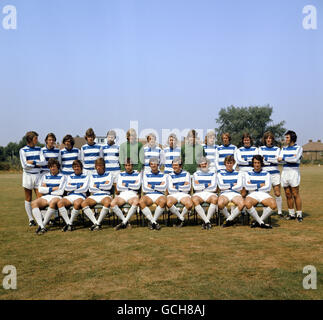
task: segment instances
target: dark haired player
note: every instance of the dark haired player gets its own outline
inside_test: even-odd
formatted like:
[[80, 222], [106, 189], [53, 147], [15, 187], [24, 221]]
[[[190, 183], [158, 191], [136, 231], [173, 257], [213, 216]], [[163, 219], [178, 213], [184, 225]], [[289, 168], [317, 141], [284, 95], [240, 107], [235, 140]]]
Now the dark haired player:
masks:
[[[268, 224], [264, 223], [265, 219], [271, 215], [272, 211], [276, 209], [276, 203], [269, 193], [271, 189], [270, 173], [262, 169], [264, 165], [262, 156], [257, 155], [252, 158], [252, 163], [253, 169], [245, 174], [245, 186], [246, 190], [250, 191], [245, 200], [245, 204], [247, 211], [255, 220], [251, 227], [255, 227], [268, 228], [266, 229], [273, 228]], [[264, 207], [263, 212], [261, 217], [259, 217], [255, 207], [258, 203], [262, 203]]]
[[278, 160], [283, 162], [283, 169], [281, 177], [281, 182], [283, 187], [285, 191], [289, 213], [288, 220], [294, 220], [295, 218], [294, 202], [296, 209], [297, 220], [301, 223], [303, 221], [302, 212], [302, 203], [301, 198], [299, 193], [300, 177], [300, 172], [299, 168], [302, 155], [303, 151], [302, 147], [296, 144], [297, 138], [297, 134], [293, 131], [290, 130], [285, 133], [285, 145], [282, 149]]

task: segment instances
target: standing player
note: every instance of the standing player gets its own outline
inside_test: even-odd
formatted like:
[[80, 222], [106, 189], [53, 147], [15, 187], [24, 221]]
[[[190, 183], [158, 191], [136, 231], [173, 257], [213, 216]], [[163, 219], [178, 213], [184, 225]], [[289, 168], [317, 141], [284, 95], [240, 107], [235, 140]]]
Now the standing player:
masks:
[[193, 129], [188, 132], [186, 142], [182, 147], [181, 150], [181, 157], [183, 165], [183, 169], [193, 175], [194, 173], [197, 169], [197, 161], [203, 156], [205, 156], [205, 151], [201, 144], [197, 142], [198, 135], [196, 131], [196, 130]]
[[92, 128], [90, 128], [86, 131], [84, 139], [85, 138], [87, 142], [88, 143], [81, 147], [80, 154], [80, 160], [82, 161], [83, 165], [83, 172], [90, 175], [96, 173], [95, 166], [95, 162], [98, 158], [103, 156], [102, 150], [102, 146], [98, 144], [95, 143], [95, 140], [96, 136]]
[[[160, 230], [160, 225], [156, 222], [165, 209], [167, 200], [165, 194], [167, 187], [167, 175], [159, 171], [159, 158], [150, 158], [149, 162], [150, 168], [150, 172], [143, 172], [143, 181], [142, 183], [144, 195], [141, 198], [139, 203], [142, 212], [150, 222], [150, 227], [148, 227], [152, 230]], [[153, 216], [149, 208], [153, 203], [157, 203], [157, 207]]]
[[278, 160], [280, 152], [280, 148], [278, 148], [275, 144], [274, 134], [269, 131], [265, 132], [263, 137], [263, 141], [262, 141], [264, 145], [259, 148], [259, 155], [263, 156], [264, 162], [264, 166], [263, 170], [264, 170], [270, 173], [273, 189], [277, 206], [278, 216], [282, 218], [283, 217], [282, 210], [282, 202], [280, 182], [281, 180], [280, 176], [280, 172], [278, 168]]
[[112, 187], [113, 183], [113, 178], [111, 173], [105, 171], [105, 162], [103, 158], [99, 158], [95, 160], [95, 165], [96, 173], [90, 176], [89, 186], [89, 190], [91, 194], [88, 198], [81, 203], [82, 208], [84, 213], [91, 219], [94, 215], [90, 208], [95, 206], [96, 204], [100, 203], [104, 206], [101, 210], [100, 215], [96, 223], [91, 226], [90, 231], [96, 231], [102, 229], [101, 223], [106, 215], [109, 211], [110, 204], [112, 200], [110, 191]]
[[[37, 222], [38, 227], [35, 234], [44, 234], [47, 230], [45, 227], [54, 213], [57, 208], [57, 204], [64, 192], [65, 182], [65, 176], [59, 173], [60, 165], [57, 159], [52, 158], [48, 160], [48, 166], [51, 173], [45, 173], [42, 177], [39, 184], [39, 191], [43, 196], [33, 201], [31, 205], [33, 214]], [[48, 206], [45, 216], [44, 221], [42, 219], [42, 215], [40, 209], [44, 208]]]
[[251, 170], [252, 170], [252, 160], [253, 156], [259, 154], [258, 149], [257, 147], [251, 146], [253, 145], [253, 141], [249, 133], [244, 133], [242, 136], [241, 142], [243, 146], [237, 149], [234, 156], [237, 164], [239, 167], [239, 171], [243, 172], [247, 172]]
[[[168, 191], [169, 195], [167, 197], [167, 207], [169, 208], [170, 212], [176, 215], [180, 221], [177, 227], [184, 227], [184, 217], [187, 212], [192, 209], [193, 203], [189, 194], [191, 187], [191, 180], [189, 172], [182, 169], [182, 163], [181, 158], [175, 158], [172, 163], [173, 167], [173, 173], [168, 175]], [[184, 207], [182, 213], [180, 213], [179, 209], [174, 205], [178, 203], [184, 204]]]
[[181, 149], [177, 146], [177, 142], [178, 142], [176, 135], [173, 133], [169, 135], [168, 140], [168, 147], [165, 147], [164, 150], [165, 160], [164, 173], [169, 174], [173, 172], [172, 163], [173, 159], [181, 156]]
[[[218, 201], [218, 205], [219, 209], [225, 216], [226, 220], [223, 225], [223, 227], [228, 227], [234, 225], [234, 219], [237, 218], [244, 207], [244, 201], [240, 193], [243, 187], [243, 173], [240, 172], [233, 169], [235, 165], [235, 160], [233, 155], [227, 155], [224, 160], [224, 164], [226, 169], [219, 171], [217, 175], [218, 181], [218, 185], [221, 192]], [[236, 206], [230, 215], [226, 207], [229, 202], [233, 202]]]
[[[268, 224], [264, 223], [265, 219], [271, 215], [272, 211], [276, 209], [276, 204], [275, 200], [271, 197], [269, 193], [271, 189], [270, 173], [261, 169], [264, 165], [262, 155], [255, 155], [252, 159], [252, 165], [254, 169], [246, 173], [245, 174], [245, 188], [249, 191], [251, 191], [246, 198], [245, 204], [247, 211], [256, 221], [250, 226], [253, 227], [268, 228], [266, 229], [273, 228]], [[258, 203], [262, 203], [264, 207], [263, 212], [261, 217], [259, 217], [257, 212], [255, 208], [254, 208]]]
[[218, 146], [215, 143], [216, 136], [214, 131], [209, 131], [205, 137], [205, 143], [203, 146], [205, 153], [206, 157], [209, 161], [209, 170], [215, 172], [216, 172], [216, 164], [215, 162], [216, 150]]
[[[196, 211], [203, 220], [202, 229], [210, 230], [212, 227], [210, 220], [215, 212], [217, 203], [217, 195], [215, 194], [217, 187], [216, 173], [212, 170], [209, 169], [209, 160], [205, 157], [203, 157], [198, 161], [200, 170], [194, 173], [193, 178], [193, 188], [196, 192], [192, 197], [192, 201], [195, 207]], [[207, 215], [206, 216], [204, 210], [201, 206], [202, 202], [206, 202], [210, 204]]]
[[[218, 146], [216, 150], [216, 154], [215, 158], [216, 166], [217, 171], [224, 170], [226, 169], [224, 162], [225, 157], [229, 155], [234, 155], [237, 149], [237, 147], [236, 146], [231, 144], [230, 141], [231, 141], [231, 137], [229, 133], [223, 133], [221, 136], [222, 141], [222, 145]], [[235, 163], [233, 168], [234, 170], [237, 164]]]
[[46, 161], [46, 164], [42, 166], [41, 173], [43, 174], [45, 173], [49, 173], [48, 162], [49, 159], [52, 158], [58, 159], [59, 163], [60, 162], [59, 155], [59, 149], [55, 147], [56, 139], [56, 137], [54, 133], [48, 133], [45, 139], [46, 146], [41, 149]]
[[[259, 154], [258, 150], [259, 149], [251, 145], [253, 145], [253, 141], [249, 133], [244, 133], [242, 136], [241, 142], [243, 146], [237, 149], [234, 155], [235, 159], [240, 171], [244, 173], [248, 172], [248, 171], [252, 170], [252, 162], [253, 156]], [[247, 192], [245, 188], [243, 188], [241, 192], [242, 197], [245, 198], [247, 194]]]
[[[69, 193], [64, 198], [59, 201], [57, 205], [59, 210], [60, 215], [62, 216], [66, 224], [62, 231], [73, 231], [73, 223], [75, 218], [79, 213], [80, 208], [81, 210], [81, 203], [85, 200], [86, 196], [89, 186], [89, 176], [82, 173], [83, 169], [82, 161], [78, 160], [74, 160], [72, 164], [73, 173], [68, 176], [66, 181], [65, 190]], [[69, 220], [66, 208], [73, 206], [70, 219]], [[88, 215], [93, 224], [97, 222], [93, 214]]]
[[[131, 217], [136, 211], [138, 207], [139, 201], [138, 191], [141, 185], [141, 173], [133, 169], [133, 164], [131, 159], [127, 158], [124, 164], [125, 172], [121, 172], [119, 175], [117, 185], [117, 190], [120, 191], [120, 194], [114, 198], [111, 204], [111, 207], [114, 213], [120, 218], [122, 222], [115, 227], [116, 231], [127, 227], [131, 227], [129, 221]], [[126, 203], [130, 203], [131, 207], [128, 212], [125, 218], [119, 206], [122, 206]]]
[[143, 147], [142, 143], [138, 141], [136, 131], [132, 128], [127, 131], [126, 138], [127, 136], [127, 141], [121, 144], [120, 146], [119, 161], [121, 169], [122, 171], [126, 170], [124, 165], [126, 162], [128, 158], [130, 158], [133, 164], [133, 169], [138, 171], [140, 172], [142, 168], [143, 164], [142, 163], [144, 160]]
[[296, 144], [297, 138], [297, 134], [293, 131], [290, 130], [285, 133], [285, 142], [286, 146], [282, 148], [278, 161], [282, 161], [284, 162], [282, 174], [281, 179], [282, 185], [285, 191], [289, 213], [288, 220], [295, 220], [294, 202], [296, 207], [297, 220], [301, 222], [303, 221], [302, 212], [302, 203], [301, 198], [299, 193], [300, 177], [300, 172], [299, 168], [302, 155], [303, 151], [302, 147]]
[[107, 133], [107, 144], [102, 146], [103, 156], [103, 157], [105, 161], [105, 169], [107, 173], [111, 173], [111, 174], [113, 178], [113, 183], [115, 187], [117, 182], [119, 172], [120, 174], [119, 153], [119, 147], [120, 146], [115, 143], [116, 136], [116, 132], [113, 130], [109, 130]]
[[62, 167], [61, 170], [63, 174], [68, 176], [69, 175], [73, 174], [73, 170], [72, 165], [75, 160], [80, 160], [80, 152], [78, 148], [74, 148], [75, 141], [73, 137], [69, 134], [64, 136], [63, 141], [64, 146], [65, 144], [65, 148], [61, 149], [59, 155], [60, 160], [61, 158], [61, 163]]
[[40, 147], [36, 146], [38, 142], [38, 135], [35, 131], [31, 131], [26, 133], [25, 138], [26, 136], [27, 145], [20, 149], [19, 153], [20, 157], [21, 165], [23, 169], [23, 173], [22, 186], [24, 187], [25, 201], [25, 208], [29, 221], [29, 226], [35, 226], [36, 224], [33, 218], [32, 211], [31, 203], [32, 199], [32, 191], [34, 190], [38, 199], [41, 195], [38, 191], [38, 186], [40, 178], [41, 166], [45, 164], [45, 159], [42, 152]]
[[149, 162], [151, 158], [157, 158], [159, 161], [159, 166], [163, 165], [165, 161], [164, 156], [164, 151], [157, 145], [156, 140], [156, 136], [154, 133], [150, 133], [147, 137], [147, 144], [144, 148], [144, 172], [150, 172], [150, 162]]

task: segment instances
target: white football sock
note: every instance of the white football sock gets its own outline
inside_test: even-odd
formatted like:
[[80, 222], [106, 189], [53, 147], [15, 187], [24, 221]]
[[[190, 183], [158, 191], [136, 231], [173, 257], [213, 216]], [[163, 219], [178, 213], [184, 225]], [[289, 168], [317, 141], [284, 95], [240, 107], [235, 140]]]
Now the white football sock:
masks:
[[297, 217], [302, 217], [302, 211], [296, 211]]
[[123, 223], [126, 223], [130, 220], [131, 216], [135, 213], [138, 207], [139, 206], [135, 206], [133, 204], [127, 214], [126, 219], [125, 217], [125, 222]]
[[40, 210], [40, 211], [42, 215], [42, 220], [44, 220], [47, 210]]
[[182, 220], [183, 221], [184, 221], [185, 213], [186, 215], [188, 211], [186, 207], [184, 205], [184, 207], [181, 214]]
[[224, 207], [221, 211], [225, 217], [227, 219], [228, 219], [230, 215], [226, 207]]
[[172, 213], [176, 215], [181, 221], [184, 221], [184, 219], [181, 215], [178, 209], [178, 207], [177, 209], [174, 205], [170, 208], [169, 209], [171, 212]]
[[202, 205], [197, 205], [199, 206], [195, 206], [195, 209], [196, 211], [205, 223], [210, 223], [210, 222], [206, 215], [205, 216], [205, 212], [204, 209], [200, 206]]
[[59, 212], [63, 219], [67, 225], [71, 224], [69, 219], [68, 216], [67, 211], [65, 207], [61, 207], [63, 208], [59, 208]]
[[79, 210], [77, 210], [74, 208], [73, 207], [71, 214], [70, 221], [70, 225], [73, 225], [73, 223], [75, 219], [75, 217], [79, 214]]
[[126, 222], [125, 223], [125, 218], [123, 213], [121, 209], [116, 205], [116, 206], [112, 208], [113, 211], [121, 221], [125, 224]]
[[52, 215], [54, 214], [56, 210], [49, 207], [48, 206], [47, 212], [46, 210], [45, 217], [43, 223], [43, 224], [45, 227], [48, 223]]
[[149, 208], [147, 207], [143, 208], [145, 209], [141, 209], [142, 212], [146, 217], [149, 221], [153, 223], [153, 217], [151, 212]]
[[290, 216], [295, 217], [295, 210], [293, 209], [288, 209], [289, 213]]
[[263, 215], [262, 213], [261, 219], [264, 223], [265, 221], [265, 219], [269, 217], [271, 215], [272, 211], [273, 210], [269, 207], [265, 207], [263, 210]]
[[277, 210], [278, 214], [282, 214], [282, 198], [280, 195], [279, 197], [275, 197], [276, 202], [277, 206]]
[[34, 216], [37, 223], [41, 228], [45, 228], [44, 227], [42, 219], [42, 216], [40, 211], [39, 208], [36, 208], [32, 209], [33, 216]]
[[109, 208], [108, 208], [104, 206], [103, 207], [102, 209], [101, 209], [99, 217], [97, 221], [97, 224], [101, 225], [101, 221], [102, 222], [104, 218], [107, 214], [109, 212]]
[[227, 219], [229, 221], [233, 221], [235, 218], [239, 216], [240, 212], [241, 212], [238, 207], [235, 207], [232, 213]]
[[88, 205], [87, 207], [83, 208], [83, 211], [92, 222], [93, 224], [97, 224], [97, 221], [92, 210], [91, 210]]
[[164, 211], [164, 208], [161, 208], [159, 205], [155, 210], [154, 216], [152, 222], [157, 223], [157, 221], [160, 216]]
[[33, 220], [34, 220], [32, 213], [31, 202], [25, 201], [25, 208], [29, 221], [29, 222]]
[[258, 214], [256, 209], [253, 207], [249, 208], [251, 209], [247, 209], [247, 212], [261, 225], [263, 222], [260, 218]]
[[207, 220], [211, 221], [210, 220], [213, 216], [215, 212], [217, 209], [217, 205], [215, 205], [211, 203], [208, 210], [207, 214], [206, 218], [207, 216]]

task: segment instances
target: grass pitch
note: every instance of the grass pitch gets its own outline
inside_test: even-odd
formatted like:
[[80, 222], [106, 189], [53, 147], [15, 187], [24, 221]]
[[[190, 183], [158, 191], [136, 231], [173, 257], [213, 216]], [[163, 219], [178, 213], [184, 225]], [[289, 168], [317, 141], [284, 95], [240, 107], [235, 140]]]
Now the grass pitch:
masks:
[[[188, 226], [181, 229], [166, 227], [159, 231], [152, 231], [145, 227], [135, 226], [131, 229], [116, 231], [109, 225], [104, 225], [104, 230], [97, 232], [91, 232], [86, 228], [81, 228], [73, 232], [62, 233], [59, 228], [53, 228], [43, 236], [34, 235], [35, 227], [30, 229], [24, 207], [23, 191], [20, 174], [0, 174], [0, 201], [1, 205], [0, 218], [0, 270], [6, 265], [14, 265], [17, 270], [17, 290], [4, 290], [0, 284], [0, 299], [323, 299], [323, 211], [323, 167], [315, 167], [302, 167], [301, 195], [303, 200], [304, 222], [279, 220], [275, 215], [272, 219], [273, 230], [255, 229], [240, 225], [226, 229], [215, 226], [211, 231], [201, 230], [200, 226]], [[303, 268], [307, 265], [314, 265], [317, 271], [317, 290], [303, 290]], [[6, 276], [0, 273], [1, 280]], [[284, 198], [284, 210], [286, 203]]]

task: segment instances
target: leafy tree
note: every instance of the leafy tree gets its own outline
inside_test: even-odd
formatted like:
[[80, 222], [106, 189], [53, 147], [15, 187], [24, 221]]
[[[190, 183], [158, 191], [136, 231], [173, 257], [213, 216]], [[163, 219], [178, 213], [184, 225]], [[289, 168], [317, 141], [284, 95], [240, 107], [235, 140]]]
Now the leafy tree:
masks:
[[19, 147], [17, 143], [11, 142], [5, 147], [5, 152], [6, 158], [7, 160], [11, 159], [15, 156], [19, 156]]
[[215, 130], [217, 133], [218, 144], [222, 144], [221, 139], [221, 134], [225, 132], [229, 132], [232, 138], [231, 143], [241, 147], [241, 137], [244, 132], [248, 132], [252, 137], [256, 146], [262, 145], [261, 140], [265, 131], [272, 131], [277, 141], [281, 141], [286, 130], [283, 126], [286, 122], [284, 121], [274, 124], [271, 118], [273, 108], [268, 105], [263, 106], [238, 107], [232, 106], [226, 108], [222, 108], [219, 113], [219, 117], [215, 120], [219, 126]]
[[6, 158], [5, 153], [4, 147], [0, 146], [0, 161], [5, 161]]
[[[13, 142], [9, 142], [7, 146], [5, 147], [0, 147], [0, 161], [5, 161], [9, 162], [14, 165], [17, 165], [17, 160], [19, 163], [19, 150], [26, 145], [27, 145], [27, 142], [25, 136], [22, 138], [19, 143]], [[43, 147], [45, 145], [38, 142], [37, 146]]]

